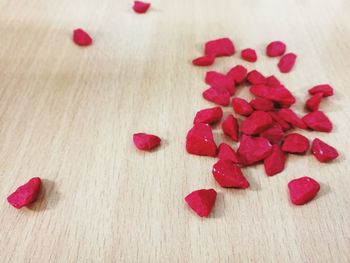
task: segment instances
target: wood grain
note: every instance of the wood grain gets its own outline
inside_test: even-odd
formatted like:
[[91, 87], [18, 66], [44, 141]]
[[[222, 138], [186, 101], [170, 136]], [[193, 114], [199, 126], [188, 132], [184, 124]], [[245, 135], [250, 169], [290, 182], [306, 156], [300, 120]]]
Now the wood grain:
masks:
[[[146, 15], [135, 15], [131, 9], [131, 1], [93, 0], [42, 0], [24, 1], [0, 0], [0, 198], [0, 248], [1, 262], [350, 262], [350, 179], [349, 174], [350, 84], [350, 4], [349, 0], [317, 1], [192, 0], [154, 0], [152, 9]], [[200, 55], [204, 41], [225, 36], [233, 38], [238, 50], [248, 47], [256, 48], [260, 59], [254, 64], [243, 62], [238, 56], [218, 59], [212, 69], [224, 72], [239, 62], [251, 69], [256, 68], [266, 74], [276, 74], [299, 100], [293, 107], [301, 115], [308, 88], [319, 83], [331, 83], [335, 89], [335, 96], [323, 101], [321, 107], [334, 122], [334, 132], [330, 134], [301, 132], [311, 138], [318, 137], [339, 148], [342, 157], [330, 164], [320, 164], [311, 156], [289, 156], [285, 172], [267, 179], [261, 165], [243, 170], [252, 186], [248, 191], [226, 190], [218, 187], [210, 174], [214, 159], [187, 155], [184, 149], [184, 140], [196, 110], [213, 105], [201, 98], [201, 92], [205, 87], [203, 79], [206, 68], [192, 67], [190, 60]], [[321, 181], [322, 189], [316, 200], [302, 207], [290, 206], [286, 185], [291, 179], [306, 175]], [[7, 204], [5, 197], [18, 186], [34, 176], [44, 178], [45, 194], [29, 208], [17, 210]], [[220, 193], [211, 218], [199, 219], [184, 205], [183, 198], [192, 190], [212, 187]], [[289, 50], [298, 54], [297, 66], [290, 74], [278, 74], [277, 59], [269, 59], [264, 54], [264, 48], [268, 42], [277, 39], [285, 40]], [[140, 131], [154, 133], [164, 138], [163, 146], [153, 153], [141, 153], [133, 147], [131, 134]], [[78, 27], [84, 28], [94, 37], [94, 46], [79, 48], [71, 42], [71, 31]], [[218, 142], [227, 140], [216, 126], [215, 137]], [[241, 88], [237, 95], [248, 98], [247, 89]]]

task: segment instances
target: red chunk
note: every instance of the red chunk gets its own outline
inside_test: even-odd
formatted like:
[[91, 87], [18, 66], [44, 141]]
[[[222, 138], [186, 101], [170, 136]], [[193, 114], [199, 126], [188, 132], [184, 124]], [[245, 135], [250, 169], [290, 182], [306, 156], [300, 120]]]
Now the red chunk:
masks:
[[309, 89], [309, 94], [314, 95], [318, 93], [322, 93], [324, 98], [325, 97], [332, 96], [333, 94], [333, 88], [328, 84], [322, 84], [318, 85], [313, 87], [314, 88]]
[[202, 95], [206, 100], [213, 102], [222, 106], [227, 106], [229, 105], [230, 97], [230, 93], [224, 88], [217, 88], [211, 87], [203, 92]]
[[238, 114], [245, 116], [249, 116], [253, 111], [253, 109], [249, 103], [245, 100], [241, 98], [233, 98], [232, 101], [233, 110]]
[[279, 80], [273, 75], [270, 76], [266, 78], [267, 82], [266, 80], [266, 85], [272, 88], [278, 87], [282, 85], [281, 84]]
[[266, 138], [272, 144], [277, 144], [283, 139], [284, 135], [284, 133], [281, 126], [278, 124], [273, 124], [275, 125], [261, 133], [260, 136]]
[[210, 56], [218, 57], [223, 56], [230, 56], [234, 54], [235, 52], [235, 48], [233, 42], [228, 38], [220, 38], [222, 39], [218, 39], [210, 41], [205, 44], [205, 52], [204, 50], [205, 55]]
[[291, 202], [296, 205], [302, 205], [310, 201], [316, 196], [320, 189], [320, 185], [318, 182], [313, 179], [309, 177], [300, 177], [302, 178], [295, 179], [289, 182], [288, 185], [290, 196]]
[[19, 209], [32, 203], [36, 200], [40, 191], [41, 185], [41, 180], [39, 177], [35, 177], [31, 179], [28, 182], [21, 186], [16, 189], [17, 190], [7, 197], [7, 201], [14, 207], [18, 209]]
[[272, 146], [272, 150], [270, 155], [264, 160], [264, 165], [265, 171], [268, 176], [272, 176], [284, 170], [285, 164], [285, 156], [283, 152], [281, 150], [279, 146], [279, 145], [276, 144]]
[[193, 124], [199, 123], [203, 123], [212, 124], [217, 122], [222, 119], [223, 113], [221, 107], [212, 107], [214, 108], [209, 108], [201, 110], [197, 112], [195, 118], [193, 122]]
[[335, 159], [337, 158], [339, 154], [335, 148], [327, 144], [321, 140], [317, 138], [315, 138], [312, 143], [311, 150], [312, 154], [317, 158], [317, 160], [324, 163]]
[[250, 92], [256, 96], [271, 100], [272, 101], [280, 104], [284, 107], [289, 107], [296, 102], [295, 98], [290, 92], [290, 91], [283, 86], [282, 85], [278, 87], [272, 88], [268, 86], [264, 85], [254, 85], [250, 88]]
[[75, 43], [76, 44], [80, 46], [87, 46], [91, 45], [93, 41], [89, 34], [82, 29], [78, 28], [73, 31], [73, 40]]
[[214, 140], [212, 131], [211, 127], [207, 124], [199, 123], [197, 123], [190, 129], [187, 135], [186, 140], [186, 149], [188, 153], [196, 155], [205, 156], [209, 156], [216, 157], [217, 153], [217, 147]]
[[266, 79], [261, 73], [256, 70], [253, 70], [249, 72], [247, 76], [247, 80], [253, 85], [265, 84], [267, 80]]
[[245, 49], [241, 51], [241, 55], [242, 59], [243, 59], [249, 62], [256, 62], [257, 60], [257, 55], [255, 50], [250, 48], [246, 48], [248, 49]]
[[274, 105], [273, 102], [267, 99], [261, 98], [256, 98], [252, 100], [251, 100], [249, 104], [256, 110], [263, 111], [272, 111], [274, 109]]
[[149, 151], [159, 146], [161, 142], [161, 140], [158, 136], [144, 133], [137, 133], [133, 134], [133, 141], [135, 145], [139, 150], [148, 151]]
[[310, 111], [317, 111], [319, 108], [320, 103], [323, 97], [323, 95], [320, 91], [320, 93], [317, 93], [310, 98], [306, 101], [305, 108]]
[[297, 56], [293, 53], [289, 53], [285, 55], [279, 60], [278, 67], [281, 73], [287, 73], [291, 71], [295, 64]]
[[216, 181], [218, 182], [221, 187], [233, 188], [237, 188], [244, 189], [249, 187], [249, 183], [244, 176], [239, 166], [238, 166], [233, 162], [229, 160], [220, 160], [215, 164], [214, 165], [212, 171], [212, 173]]
[[241, 83], [245, 80], [247, 73], [247, 69], [241, 65], [236, 65], [238, 66], [233, 67], [227, 74], [228, 77], [232, 78], [235, 82], [236, 84], [240, 84]]
[[215, 57], [213, 56], [202, 56], [197, 58], [192, 61], [192, 64], [198, 66], [209, 66], [213, 64], [215, 60]]
[[139, 1], [134, 1], [133, 9], [136, 13], [143, 14], [141, 13], [146, 13], [149, 8], [150, 8], [151, 4], [149, 3], [147, 3]]
[[273, 111], [269, 112], [268, 112], [274, 121], [276, 123], [280, 125], [283, 131], [287, 131], [287, 130], [291, 129], [291, 126], [279, 116], [277, 112], [271, 112]]
[[237, 154], [229, 145], [225, 143], [221, 143], [218, 148], [218, 156], [219, 160], [229, 160], [236, 164], [239, 164], [240, 162]]
[[272, 147], [268, 140], [264, 138], [260, 137], [252, 137], [244, 135], [243, 135], [237, 152], [239, 157], [239, 159], [243, 165], [251, 165], [265, 159], [270, 153], [272, 149]]
[[309, 128], [315, 131], [325, 132], [329, 132], [332, 130], [333, 126], [331, 122], [325, 114], [321, 111], [315, 111], [305, 115], [302, 119], [307, 126]]
[[270, 43], [269, 43], [266, 49], [266, 52], [267, 56], [271, 57], [275, 57], [280, 56], [284, 54], [286, 50], [286, 46], [283, 42], [279, 41], [274, 41]]
[[273, 121], [270, 115], [269, 114], [262, 111], [255, 111], [246, 119], [242, 122], [241, 129], [242, 133], [246, 134], [247, 135], [257, 135], [269, 128], [273, 125]]
[[306, 126], [304, 122], [297, 116], [295, 112], [290, 109], [282, 109], [278, 111], [278, 114], [282, 119], [296, 127], [302, 129], [306, 129]]
[[215, 71], [209, 71], [206, 73], [205, 82], [210, 85], [214, 88], [220, 88], [218, 89], [225, 88], [232, 96], [235, 92], [235, 84], [234, 80], [226, 75], [219, 73]]
[[211, 212], [215, 204], [217, 193], [214, 189], [201, 189], [192, 192], [184, 198], [186, 202], [189, 206], [198, 216], [203, 217], [207, 217]]
[[224, 121], [223, 121], [221, 126], [224, 133], [230, 137], [233, 141], [238, 141], [239, 137], [238, 122], [236, 118], [231, 114], [229, 115], [228, 115]]
[[282, 145], [282, 151], [292, 153], [297, 153], [301, 154], [306, 152], [309, 148], [309, 140], [304, 136], [300, 134], [296, 133], [291, 133], [286, 136]]

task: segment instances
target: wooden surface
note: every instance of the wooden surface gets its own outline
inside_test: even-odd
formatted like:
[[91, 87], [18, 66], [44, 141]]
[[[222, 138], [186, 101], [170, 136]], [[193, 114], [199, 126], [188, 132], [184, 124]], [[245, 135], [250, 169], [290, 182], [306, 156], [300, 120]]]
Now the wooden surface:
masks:
[[[0, 248], [1, 262], [258, 262], [350, 262], [349, 134], [350, 126], [350, 2], [346, 0], [293, 1], [211, 0], [153, 1], [153, 8], [145, 15], [136, 15], [130, 9], [131, 1], [93, 0], [42, 0], [24, 1], [0, 0], [0, 198]], [[292, 108], [303, 115], [302, 106], [307, 97], [307, 88], [320, 83], [331, 83], [335, 89], [335, 96], [325, 100], [321, 106], [335, 124], [334, 132], [330, 134], [304, 132], [309, 138], [320, 137], [339, 149], [342, 157], [330, 164], [321, 164], [311, 156], [289, 156], [286, 171], [271, 178], [266, 176], [261, 165], [245, 169], [244, 173], [251, 183], [251, 188], [245, 191], [221, 189], [213, 180], [210, 169], [216, 159], [187, 155], [184, 150], [185, 136], [197, 110], [214, 105], [201, 98], [201, 92], [205, 87], [203, 80], [206, 69], [190, 65], [191, 59], [200, 55], [204, 41], [226, 36], [232, 38], [238, 50], [248, 47], [257, 48], [259, 59], [255, 64], [244, 63], [237, 54], [233, 57], [217, 59], [215, 65], [208, 68], [224, 72], [237, 63], [261, 70], [265, 74], [276, 74], [299, 100]], [[297, 207], [290, 205], [286, 185], [291, 179], [306, 175], [315, 178], [323, 185], [317, 199], [305, 206]], [[6, 203], [6, 196], [34, 175], [44, 179], [45, 194], [29, 208], [17, 210]], [[183, 201], [184, 196], [195, 189], [213, 187], [220, 193], [210, 219], [200, 219], [189, 210]], [[298, 54], [297, 65], [291, 74], [280, 75], [277, 70], [277, 59], [269, 59], [264, 54], [264, 48], [268, 42], [277, 39], [285, 40], [289, 50]], [[132, 132], [153, 132], [163, 138], [163, 145], [154, 153], [141, 153], [132, 145]], [[94, 46], [79, 48], [71, 42], [71, 30], [82, 26], [94, 37]], [[216, 126], [215, 137], [217, 142], [227, 140]], [[236, 94], [248, 98], [247, 89], [241, 88]]]

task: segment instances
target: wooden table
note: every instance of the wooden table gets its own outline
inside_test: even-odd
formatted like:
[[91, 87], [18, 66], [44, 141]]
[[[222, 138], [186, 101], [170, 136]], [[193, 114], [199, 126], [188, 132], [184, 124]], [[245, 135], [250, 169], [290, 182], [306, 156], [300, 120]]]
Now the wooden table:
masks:
[[[0, 246], [1, 262], [267, 262], [350, 262], [350, 179], [349, 174], [350, 86], [350, 2], [346, 0], [293, 1], [211, 0], [154, 0], [152, 9], [143, 16], [131, 12], [132, 1], [92, 0], [40, 0], [26, 1], [0, 0], [0, 95], [0, 222]], [[243, 170], [252, 186], [246, 190], [221, 189], [214, 181], [210, 171], [215, 159], [189, 155], [184, 151], [185, 138], [197, 110], [214, 105], [200, 97], [205, 85], [203, 80], [206, 70], [225, 72], [236, 64], [242, 64], [251, 69], [256, 68], [265, 74], [276, 74], [299, 100], [292, 108], [304, 115], [303, 104], [308, 97], [307, 89], [319, 83], [329, 83], [335, 88], [335, 96], [325, 99], [320, 106], [335, 124], [332, 134], [300, 131], [311, 139], [318, 137], [335, 146], [341, 154], [340, 158], [329, 164], [320, 164], [310, 153], [305, 156], [289, 155], [286, 171], [273, 177], [266, 177], [262, 164]], [[191, 59], [202, 54], [202, 46], [205, 41], [227, 36], [234, 40], [237, 50], [252, 46], [258, 51], [258, 63], [246, 63], [239, 58], [239, 53], [232, 57], [219, 58], [212, 67], [203, 68], [191, 66]], [[286, 184], [292, 179], [307, 175], [321, 182], [321, 191], [315, 200], [304, 206], [297, 207], [290, 204]], [[44, 179], [44, 194], [29, 208], [15, 209], [6, 202], [6, 196], [34, 175]], [[191, 191], [199, 188], [215, 188], [219, 193], [215, 208], [209, 218], [201, 219], [189, 210], [182, 199]], [[278, 59], [267, 58], [264, 54], [266, 44], [275, 39], [286, 41], [289, 51], [299, 54], [297, 64], [291, 74], [280, 74], [276, 66]], [[157, 151], [147, 154], [136, 150], [132, 142], [133, 132], [149, 132], [162, 136], [163, 144]], [[95, 38], [93, 46], [82, 49], [71, 42], [71, 31], [79, 26], [85, 29]], [[228, 140], [217, 125], [214, 131], [217, 143]], [[236, 93], [242, 97], [249, 98], [248, 89], [243, 87]]]

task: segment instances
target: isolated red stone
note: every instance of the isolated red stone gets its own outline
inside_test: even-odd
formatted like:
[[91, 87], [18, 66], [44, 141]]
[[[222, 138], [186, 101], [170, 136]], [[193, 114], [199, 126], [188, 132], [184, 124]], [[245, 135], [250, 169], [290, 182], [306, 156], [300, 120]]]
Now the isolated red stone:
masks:
[[294, 53], [287, 53], [289, 54], [285, 54], [280, 60], [278, 64], [278, 69], [279, 67], [280, 72], [285, 73], [287, 73], [291, 71], [295, 64], [297, 57]]
[[238, 84], [242, 83], [245, 79], [247, 74], [247, 70], [244, 66], [240, 65], [237, 65], [230, 69], [230, 70], [227, 74], [228, 77], [232, 78], [235, 82], [237, 84]]
[[282, 127], [278, 124], [274, 124], [272, 127], [266, 130], [260, 134], [260, 136], [266, 138], [272, 144], [277, 144], [281, 142], [281, 141], [284, 137], [284, 133]]
[[272, 147], [268, 140], [262, 137], [253, 137], [244, 135], [243, 134], [240, 143], [240, 145], [237, 152], [239, 157], [239, 159], [243, 165], [251, 165], [260, 161], [264, 160], [270, 153], [272, 149]]
[[284, 109], [282, 109], [278, 111], [278, 114], [281, 118], [295, 127], [302, 129], [306, 129], [306, 125], [305, 124], [297, 115], [294, 111], [288, 108]]
[[91, 45], [93, 41], [89, 34], [82, 29], [80, 28], [73, 30], [73, 39], [74, 43], [80, 46], [87, 46]]
[[146, 13], [149, 8], [150, 8], [151, 4], [149, 3], [144, 2], [140, 1], [134, 1], [133, 10], [137, 13], [141, 14]]
[[244, 99], [240, 98], [233, 98], [232, 101], [233, 110], [238, 114], [245, 116], [249, 116], [253, 111], [253, 109], [249, 103]]
[[203, 57], [199, 57], [193, 60], [192, 59], [192, 64], [198, 66], [209, 66], [213, 64], [215, 60], [215, 57], [213, 56], [201, 56]]
[[266, 52], [267, 56], [271, 57], [275, 57], [280, 56], [284, 54], [286, 50], [286, 45], [281, 41], [274, 41], [270, 43], [269, 43], [266, 49]]
[[201, 189], [192, 192], [184, 198], [186, 202], [189, 206], [198, 216], [203, 217], [207, 217], [211, 212], [215, 204], [217, 193], [214, 189]]
[[325, 114], [321, 111], [315, 111], [305, 115], [302, 119], [307, 126], [309, 128], [315, 131], [325, 132], [329, 132], [332, 130], [333, 126], [331, 122]]
[[33, 177], [35, 178], [31, 178], [28, 182], [21, 186], [16, 189], [17, 190], [7, 197], [7, 201], [14, 207], [18, 209], [19, 209], [30, 204], [36, 200], [40, 191], [41, 185], [41, 179], [38, 177]]
[[217, 153], [217, 147], [214, 140], [212, 130], [211, 128], [208, 124], [198, 123], [191, 128], [187, 134], [186, 141], [186, 149], [188, 153], [196, 155], [205, 156], [209, 156], [216, 157]]
[[212, 173], [215, 179], [219, 184], [222, 187], [233, 188], [237, 188], [244, 189], [249, 187], [249, 183], [244, 176], [240, 168], [240, 167], [230, 160], [219, 160], [218, 162], [214, 164], [212, 171]]
[[323, 93], [319, 92], [320, 93], [317, 93], [311, 97], [306, 101], [305, 108], [310, 111], [317, 111], [319, 108], [320, 102], [322, 101], [323, 97]]
[[320, 184], [316, 181], [313, 179], [309, 177], [300, 177], [302, 178], [295, 179], [289, 182], [288, 185], [291, 202], [296, 205], [302, 205], [310, 201], [316, 196], [320, 189]]
[[278, 87], [282, 85], [281, 84], [279, 80], [273, 75], [272, 75], [266, 78], [266, 85], [272, 88]]
[[272, 150], [270, 154], [267, 158], [264, 159], [264, 165], [265, 171], [268, 176], [272, 176], [284, 170], [285, 164], [285, 155], [281, 150], [278, 144], [274, 144], [272, 147]]
[[248, 49], [243, 49], [241, 52], [241, 58], [249, 62], [256, 62], [257, 60], [257, 55], [255, 50], [250, 48], [246, 48]]
[[247, 135], [257, 135], [269, 128], [273, 125], [273, 121], [271, 117], [268, 113], [261, 111], [254, 111], [248, 118], [243, 121], [241, 125], [241, 132]]
[[264, 111], [272, 111], [274, 108], [274, 106], [273, 102], [267, 99], [261, 98], [254, 98], [249, 102], [250, 106], [252, 106], [255, 110]]
[[280, 104], [284, 107], [289, 107], [293, 104], [294, 104], [296, 100], [295, 98], [288, 89], [281, 85], [278, 87], [272, 88], [268, 86], [264, 85], [254, 85], [250, 88], [250, 92], [255, 95], [255, 96], [264, 98]]
[[227, 89], [227, 91], [231, 94], [229, 95], [234, 95], [235, 91], [235, 82], [233, 79], [226, 75], [215, 71], [208, 71], [206, 74], [205, 78], [205, 82], [211, 86], [211, 87], [220, 89], [223, 88]]
[[201, 110], [197, 112], [193, 122], [193, 124], [199, 123], [203, 123], [212, 124], [217, 122], [222, 119], [223, 113], [222, 108], [218, 106], [218, 107], [209, 108]]
[[311, 150], [312, 154], [316, 157], [318, 161], [323, 162], [323, 163], [328, 162], [337, 158], [339, 154], [335, 148], [329, 145], [321, 140], [317, 138], [315, 138], [312, 143]]
[[247, 80], [253, 85], [265, 84], [267, 80], [266, 79], [261, 73], [256, 70], [254, 70], [250, 71], [247, 75]]
[[222, 123], [221, 125], [223, 132], [227, 135], [234, 141], [238, 141], [239, 137], [238, 121], [237, 120], [231, 113], [230, 115], [228, 115]]
[[205, 45], [205, 49], [204, 51], [205, 55], [210, 56], [218, 57], [223, 56], [230, 56], [234, 54], [235, 53], [235, 49], [234, 44], [229, 38], [221, 38], [216, 40], [208, 41]]
[[207, 100], [215, 103], [222, 106], [228, 106], [230, 101], [230, 93], [224, 88], [210, 87], [212, 88], [209, 88], [202, 93], [202, 96]]
[[276, 123], [280, 125], [283, 131], [289, 131], [287, 130], [291, 129], [291, 127], [289, 123], [288, 123], [279, 116], [277, 112], [271, 112], [273, 111], [269, 112], [268, 112], [274, 121]]
[[295, 153], [302, 154], [306, 152], [309, 148], [309, 140], [304, 136], [300, 134], [296, 133], [291, 133], [286, 136], [282, 145], [282, 151], [290, 153]]
[[240, 162], [237, 154], [229, 145], [225, 143], [221, 143], [218, 148], [218, 156], [219, 160], [229, 160], [236, 164], [239, 164]]
[[159, 146], [161, 142], [161, 140], [158, 136], [150, 134], [142, 133], [136, 133], [134, 134], [133, 135], [133, 141], [135, 145], [139, 150], [148, 151], [149, 151]]
[[322, 93], [324, 98], [325, 97], [332, 96], [333, 94], [333, 88], [328, 84], [320, 84], [315, 86], [308, 90], [309, 94], [314, 95], [318, 93]]

